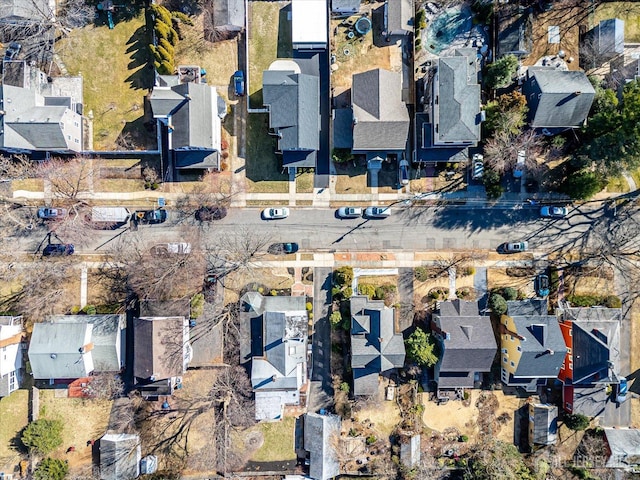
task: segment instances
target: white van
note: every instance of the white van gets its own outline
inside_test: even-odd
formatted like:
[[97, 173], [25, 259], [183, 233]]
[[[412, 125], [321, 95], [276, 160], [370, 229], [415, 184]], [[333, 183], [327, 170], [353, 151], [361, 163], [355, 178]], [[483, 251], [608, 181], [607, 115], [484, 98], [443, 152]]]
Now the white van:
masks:
[[123, 207], [92, 207], [90, 221], [95, 224], [100, 225], [108, 224], [109, 225], [124, 224], [128, 222], [131, 214], [127, 208]]

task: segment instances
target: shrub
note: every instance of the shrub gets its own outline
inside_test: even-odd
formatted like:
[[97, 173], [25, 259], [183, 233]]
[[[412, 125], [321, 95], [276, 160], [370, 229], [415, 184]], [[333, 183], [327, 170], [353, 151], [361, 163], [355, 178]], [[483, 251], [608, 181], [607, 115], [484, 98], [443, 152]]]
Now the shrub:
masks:
[[352, 161], [354, 157], [350, 149], [346, 148], [334, 148], [332, 152], [332, 160], [336, 163], [346, 163]]
[[567, 297], [567, 301], [574, 307], [590, 307], [600, 305], [602, 302], [602, 298], [598, 296], [592, 295], [571, 295]]
[[557, 267], [550, 267], [548, 268], [548, 272], [550, 287], [550, 292], [557, 292], [557, 291], [559, 287], [559, 275]]
[[338, 286], [333, 286], [331, 292], [332, 298], [336, 300], [338, 300], [342, 299], [344, 295], [343, 294], [342, 289]]
[[177, 11], [172, 11], [174, 12], [171, 12], [172, 17], [187, 25], [192, 26], [194, 25], [193, 22], [189, 16], [181, 12]]
[[420, 366], [430, 367], [436, 364], [438, 357], [435, 342], [432, 335], [428, 334], [418, 327], [405, 341], [406, 356]]
[[376, 288], [374, 285], [368, 284], [359, 284], [358, 287], [358, 293], [361, 295], [365, 295], [372, 299], [375, 294], [376, 294]]
[[491, 89], [502, 88], [509, 86], [513, 81], [518, 65], [518, 60], [514, 55], [510, 54], [502, 57], [488, 66], [485, 78], [485, 83], [487, 87]]
[[351, 285], [353, 278], [353, 268], [349, 266], [345, 266], [339, 268], [334, 271], [333, 278], [334, 284], [340, 286]]
[[420, 38], [416, 38], [415, 42], [415, 46], [416, 48], [420, 47], [421, 43], [421, 39]]
[[584, 430], [589, 426], [590, 420], [587, 416], [580, 414], [570, 414], [565, 417], [564, 422], [566, 426], [572, 430], [576, 431], [580, 431]]
[[495, 293], [490, 296], [489, 300], [488, 305], [494, 314], [498, 315], [502, 315], [506, 313], [507, 309], [507, 304], [505, 299], [500, 294]]
[[353, 295], [353, 291], [351, 287], [347, 287], [342, 292], [345, 299], [349, 299]]
[[203, 315], [204, 309], [204, 304], [205, 302], [204, 295], [200, 293], [193, 295], [190, 301], [190, 319], [196, 319]]
[[358, 432], [353, 428], [350, 428], [348, 435], [351, 437], [356, 437], [358, 436]]
[[351, 392], [350, 391], [350, 387], [348, 383], [346, 382], [342, 382], [339, 387], [340, 391], [347, 393]]
[[375, 297], [373, 298], [380, 299], [384, 299], [388, 296], [387, 295], [395, 293], [397, 291], [397, 287], [395, 285], [391, 284], [384, 284], [386, 285], [379, 286], [375, 288]]
[[459, 437], [459, 441], [462, 442], [467, 442], [468, 440], [468, 436], [466, 435], [462, 435]]
[[485, 167], [483, 175], [483, 182], [486, 192], [488, 199], [497, 199], [502, 195], [504, 190], [500, 182], [501, 179], [499, 174], [494, 170], [490, 168]]
[[506, 287], [502, 289], [502, 295], [506, 301], [516, 300], [518, 296], [518, 290], [512, 287]]
[[377, 438], [373, 435], [369, 435], [366, 439], [366, 443], [367, 445], [371, 445], [375, 443], [377, 440]]
[[175, 68], [172, 62], [169, 62], [165, 60], [160, 63], [160, 68], [158, 69], [158, 73], [168, 75], [170, 75], [174, 73]]
[[308, 318], [309, 320], [313, 320], [314, 317], [313, 312], [308, 312]]
[[313, 310], [313, 304], [310, 302], [306, 302], [306, 306], [305, 304], [306, 309], [308, 312]]
[[604, 305], [609, 308], [621, 308], [622, 304], [621, 300], [618, 296], [612, 295], [607, 295], [604, 299]]
[[150, 8], [156, 19], [156, 20], [170, 25], [172, 21], [172, 15], [170, 11], [166, 7], [159, 5], [155, 4], [151, 4]]
[[63, 423], [59, 420], [40, 419], [29, 424], [22, 433], [21, 440], [30, 452], [36, 452], [42, 455], [46, 455], [62, 444], [62, 439]]
[[39, 463], [34, 472], [34, 480], [62, 480], [67, 476], [69, 468], [68, 463], [62, 460], [47, 457]]
[[95, 306], [93, 305], [86, 305], [85, 307], [81, 309], [81, 312], [86, 314], [89, 315], [95, 315], [97, 312], [97, 310]]
[[160, 38], [158, 42], [158, 46], [163, 48], [169, 55], [167, 58], [173, 58], [174, 56], [174, 46], [170, 43], [164, 38]]
[[460, 274], [460, 276], [469, 276], [474, 275], [476, 271], [475, 267], [469, 266], [461, 269]]
[[414, 269], [414, 273], [415, 277], [417, 280], [422, 282], [426, 281], [430, 279], [429, 269], [428, 268], [423, 266], [419, 266]]
[[586, 200], [598, 193], [605, 187], [606, 183], [601, 176], [594, 172], [586, 172], [582, 171], [569, 175], [562, 186], [563, 191], [574, 199], [581, 200]]
[[340, 312], [339, 311], [335, 311], [333, 312], [332, 312], [329, 318], [330, 322], [333, 327], [335, 327], [339, 326], [342, 321], [342, 316]]

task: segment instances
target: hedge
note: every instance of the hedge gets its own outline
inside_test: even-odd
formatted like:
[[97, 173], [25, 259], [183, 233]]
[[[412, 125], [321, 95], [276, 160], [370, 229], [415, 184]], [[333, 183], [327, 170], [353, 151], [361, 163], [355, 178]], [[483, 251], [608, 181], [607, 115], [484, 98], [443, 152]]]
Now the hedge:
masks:
[[601, 296], [597, 295], [571, 295], [567, 297], [568, 302], [573, 306], [578, 307], [606, 306], [608, 308], [621, 308], [622, 304], [621, 299], [614, 295]]

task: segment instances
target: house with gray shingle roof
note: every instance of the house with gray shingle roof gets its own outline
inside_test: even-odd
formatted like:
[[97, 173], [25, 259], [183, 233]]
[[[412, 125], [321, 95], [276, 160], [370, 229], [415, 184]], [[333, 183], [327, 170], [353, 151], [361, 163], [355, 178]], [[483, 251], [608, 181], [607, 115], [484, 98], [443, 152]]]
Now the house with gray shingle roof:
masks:
[[433, 116], [433, 123], [432, 148], [442, 147], [447, 148], [457, 146], [476, 146], [480, 139], [481, 112], [480, 101], [480, 86], [478, 82], [478, 71], [477, 50], [474, 48], [456, 49], [454, 56], [446, 57], [440, 57], [437, 61], [437, 66], [435, 76], [432, 82], [432, 94], [431, 101]]
[[219, 97], [215, 88], [204, 83], [199, 66], [179, 66], [177, 75], [157, 75], [156, 83], [150, 96], [150, 102], [154, 117], [157, 121], [160, 129], [164, 131], [167, 139], [165, 148], [175, 170], [220, 170], [221, 166], [220, 152], [221, 148], [221, 120], [226, 114], [226, 105], [223, 99]]
[[553, 132], [557, 132], [571, 128], [577, 128], [583, 125], [588, 115], [595, 96], [595, 90], [583, 71], [564, 71], [549, 67], [529, 67], [522, 88], [529, 108], [528, 121], [532, 128], [545, 128]]
[[432, 330], [439, 342], [441, 355], [435, 367], [435, 379], [438, 384], [438, 389], [474, 388], [475, 378], [490, 370], [497, 351], [497, 344], [489, 316], [480, 316], [477, 302], [457, 300], [441, 302], [438, 313], [434, 313], [432, 319]]
[[341, 425], [341, 420], [339, 416], [331, 414], [308, 413], [304, 415], [304, 449], [309, 452], [309, 477], [314, 480], [327, 480], [338, 476], [340, 472], [340, 468], [335, 449], [339, 441]]
[[194, 354], [189, 339], [189, 320], [182, 316], [166, 317], [144, 317], [134, 318], [133, 323], [134, 347], [133, 374], [137, 381], [136, 387], [146, 396], [161, 395], [170, 395], [175, 387], [181, 383], [181, 377], [186, 370]]
[[384, 35], [389, 36], [401, 36], [413, 34], [414, 28], [413, 22], [414, 16], [414, 7], [413, 0], [386, 0], [383, 13], [384, 17]]
[[389, 374], [393, 369], [400, 368], [404, 365], [405, 357], [405, 347], [402, 333], [398, 332], [395, 323], [395, 309], [386, 307], [383, 300], [370, 300], [367, 296], [355, 295], [350, 298], [351, 316], [351, 328], [350, 332], [351, 344], [351, 364], [354, 381], [353, 394], [357, 396], [366, 395], [371, 396], [377, 394], [380, 374]]
[[352, 152], [356, 153], [379, 152], [405, 152], [409, 130], [409, 117], [406, 105], [402, 100], [401, 92], [402, 88], [401, 74], [382, 69], [375, 69], [353, 75], [352, 80], [353, 138]]
[[563, 406], [568, 413], [578, 413], [593, 417], [603, 414], [607, 398], [606, 390], [610, 383], [616, 383], [620, 360], [620, 325], [622, 318], [622, 310], [613, 308], [587, 308], [570, 307], [557, 309], [561, 320], [560, 326], [567, 348], [567, 353], [558, 378], [563, 382]]
[[548, 380], [557, 378], [565, 358], [567, 351], [557, 317], [553, 315], [547, 315], [547, 299], [527, 299], [529, 300], [507, 301], [507, 314], [502, 316], [500, 323], [501, 351], [501, 375], [503, 383], [509, 386], [522, 387], [528, 392], [535, 392], [538, 385], [544, 384]]
[[[241, 299], [242, 305], [241, 314], [241, 363], [251, 360], [251, 380], [255, 398], [255, 420], [276, 420], [282, 418], [285, 405], [300, 405], [301, 390], [307, 382], [307, 360], [308, 316], [306, 309], [306, 297], [263, 296], [257, 292], [247, 292]], [[242, 346], [243, 338], [251, 342]]]
[[277, 140], [277, 146], [276, 153], [282, 155], [282, 166], [292, 168], [315, 167], [320, 143], [319, 137], [320, 123], [320, 88], [319, 77], [312, 75], [298, 73], [292, 70], [270, 70], [263, 71], [263, 103], [269, 110], [269, 128]]
[[22, 316], [0, 316], [0, 349], [2, 353], [0, 356], [0, 398], [4, 397], [8, 395], [19, 388], [24, 374], [23, 361], [23, 349], [22, 345], [24, 332], [22, 320]]
[[29, 346], [28, 355], [34, 378], [39, 380], [62, 379], [75, 379], [90, 375], [93, 371], [106, 372], [119, 372], [125, 364], [125, 338], [126, 320], [124, 315], [52, 315], [44, 322], [35, 324]]
[[46, 75], [38, 69], [22, 61], [8, 61], [3, 63], [1, 100], [3, 105], [1, 118], [2, 126], [0, 130], [0, 148], [11, 153], [31, 153], [37, 151], [57, 153], [80, 153], [84, 148], [85, 123], [82, 114], [82, 77], [58, 77], [49, 82]]

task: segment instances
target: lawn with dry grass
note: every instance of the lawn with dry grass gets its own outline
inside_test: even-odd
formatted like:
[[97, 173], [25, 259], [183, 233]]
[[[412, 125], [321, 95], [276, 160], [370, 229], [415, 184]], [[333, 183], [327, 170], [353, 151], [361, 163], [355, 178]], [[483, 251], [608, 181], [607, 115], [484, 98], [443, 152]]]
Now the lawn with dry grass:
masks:
[[271, 63], [279, 58], [292, 58], [291, 31], [291, 22], [287, 19], [287, 15], [290, 10], [290, 2], [278, 1], [268, 2], [249, 2], [248, 16], [249, 20], [249, 30], [248, 34], [249, 50], [248, 94], [252, 108], [262, 108], [262, 81], [263, 71], [268, 69]]
[[153, 82], [152, 71], [147, 67], [149, 36], [146, 29], [143, 11], [130, 20], [117, 22], [114, 28], [110, 30], [107, 26], [96, 26], [92, 24], [72, 31], [70, 35], [57, 43], [56, 48], [70, 75], [82, 75], [84, 83], [83, 87], [85, 115], [93, 116], [94, 150], [116, 150], [116, 141], [121, 132], [129, 132], [131, 136], [141, 148], [154, 148], [156, 144], [156, 137], [146, 132], [142, 125], [143, 121], [143, 99]]
[[313, 193], [314, 185], [314, 173], [308, 172], [305, 172], [296, 174], [296, 193]]
[[17, 390], [10, 395], [0, 399], [0, 432], [0, 471], [12, 472], [14, 468], [20, 460], [20, 454], [14, 441], [22, 430], [28, 423], [28, 399], [29, 395], [27, 390]]
[[[580, 24], [586, 25], [588, 21], [588, 3], [581, 0], [563, 0], [554, 4], [554, 8], [547, 12], [535, 12], [533, 18], [533, 47], [531, 52], [523, 61], [523, 65], [532, 67], [541, 57], [557, 55], [560, 50], [564, 51], [567, 59], [573, 58], [572, 62], [567, 64], [570, 70], [579, 70], [579, 30]], [[549, 29], [552, 25], [559, 27], [560, 43], [549, 43]]]
[[285, 193], [289, 192], [288, 175], [281, 173], [280, 160], [274, 153], [275, 145], [274, 139], [267, 134], [268, 128], [268, 114], [249, 114], [247, 121], [246, 158], [246, 184], [248, 192], [273, 193]]
[[253, 268], [250, 270], [244, 270], [235, 272], [225, 277], [224, 286], [225, 286], [224, 297], [225, 304], [238, 301], [241, 291], [248, 285], [253, 283], [263, 285], [263, 290], [258, 292], [264, 295], [269, 295], [271, 289], [286, 289], [291, 288], [294, 282], [293, 276], [288, 273], [287, 268]]
[[530, 297], [535, 296], [534, 285], [534, 275], [520, 277], [512, 276], [507, 274], [507, 269], [503, 268], [487, 268], [487, 281], [489, 289], [496, 289], [508, 287], [514, 288], [521, 292], [526, 297]]
[[256, 429], [263, 434], [264, 443], [252, 456], [250, 460], [254, 462], [264, 462], [285, 461], [296, 460], [296, 455], [294, 447], [295, 417], [284, 417], [281, 421], [275, 422], [267, 422], [261, 423], [251, 429], [247, 433]]
[[[40, 389], [40, 418], [57, 419], [63, 421], [64, 427], [62, 434], [63, 444], [52, 453], [52, 457], [68, 460], [72, 471], [92, 463], [91, 446], [86, 446], [87, 440], [96, 440], [104, 434], [107, 428], [111, 407], [113, 402], [105, 400], [91, 400], [66, 397], [67, 390], [56, 389], [52, 390], [44, 390]], [[77, 450], [65, 455], [66, 450], [72, 446]]]

